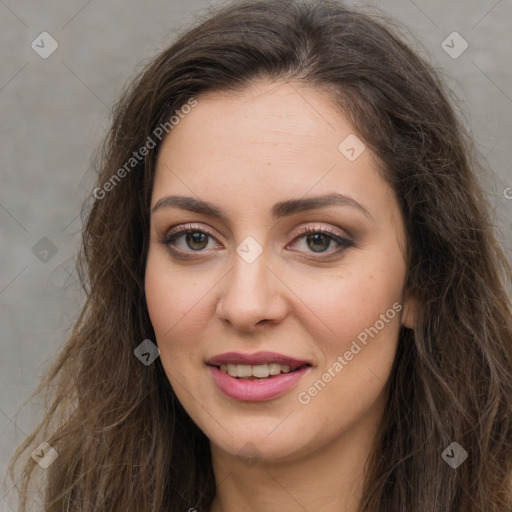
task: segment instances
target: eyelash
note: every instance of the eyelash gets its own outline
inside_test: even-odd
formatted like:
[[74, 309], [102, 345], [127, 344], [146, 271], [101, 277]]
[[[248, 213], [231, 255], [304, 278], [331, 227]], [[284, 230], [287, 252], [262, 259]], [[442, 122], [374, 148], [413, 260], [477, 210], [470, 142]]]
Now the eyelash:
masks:
[[[327, 256], [321, 256], [317, 259], [326, 259], [337, 255], [343, 252], [348, 248], [355, 246], [352, 240], [339, 236], [329, 229], [325, 229], [306, 227], [299, 232], [292, 242], [294, 242], [311, 235], [320, 234], [326, 236], [341, 246], [333, 251], [327, 251]], [[188, 258], [188, 251], [183, 251], [172, 247], [172, 244], [180, 237], [187, 234], [197, 233], [201, 233], [215, 239], [214, 235], [205, 229], [196, 227], [192, 225], [187, 225], [186, 227], [178, 229], [167, 234], [162, 239], [158, 241], [162, 245], [166, 246], [169, 252], [176, 257], [185, 259]], [[326, 252], [317, 252], [311, 251], [311, 254], [316, 254], [321, 255]], [[205, 252], [202, 249], [198, 251], [191, 251], [195, 253]]]

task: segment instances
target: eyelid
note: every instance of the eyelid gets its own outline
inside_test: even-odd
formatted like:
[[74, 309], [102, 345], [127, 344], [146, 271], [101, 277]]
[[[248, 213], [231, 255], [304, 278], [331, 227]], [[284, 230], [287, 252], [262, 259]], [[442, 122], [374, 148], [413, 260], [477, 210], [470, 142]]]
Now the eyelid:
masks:
[[301, 229], [294, 239], [294, 240], [306, 234], [313, 233], [311, 234], [320, 233], [324, 234], [326, 233], [336, 238], [341, 238], [351, 242], [353, 241], [353, 236], [347, 232], [343, 233], [337, 231], [331, 226], [320, 226], [317, 225], [313, 226], [308, 226], [301, 228]]
[[[344, 234], [337, 231], [330, 226], [322, 226], [317, 225], [313, 226], [306, 226], [301, 228], [295, 236], [293, 240], [301, 236], [310, 232], [324, 232], [352, 241], [354, 237], [347, 231], [343, 229]], [[192, 230], [203, 231], [213, 238], [217, 239], [216, 235], [213, 234], [209, 227], [205, 228], [203, 224], [196, 224], [188, 223], [184, 225], [178, 225], [168, 229], [165, 232], [164, 238], [168, 238], [174, 234], [183, 232], [188, 229]]]
[[188, 230], [192, 230], [197, 231], [204, 232], [213, 238], [217, 239], [217, 237], [211, 232], [209, 228], [205, 228], [203, 225], [197, 224], [193, 224], [189, 223], [184, 225], [179, 225], [169, 229], [164, 236], [164, 238], [168, 238], [174, 234], [179, 234], [177, 233], [184, 234]]

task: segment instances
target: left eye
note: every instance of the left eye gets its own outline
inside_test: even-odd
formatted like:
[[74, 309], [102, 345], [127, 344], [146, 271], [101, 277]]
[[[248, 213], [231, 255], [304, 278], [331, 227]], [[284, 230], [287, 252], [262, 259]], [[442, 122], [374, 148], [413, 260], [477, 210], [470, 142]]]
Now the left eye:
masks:
[[[308, 248], [312, 249], [312, 252], [321, 253], [326, 252], [333, 241], [341, 248], [338, 250], [342, 250], [353, 245], [351, 241], [330, 231], [316, 228], [307, 228], [301, 232], [301, 234], [293, 241], [304, 239]], [[338, 252], [337, 250], [330, 252]]]
[[[211, 233], [195, 227], [187, 227], [172, 232], [159, 242], [166, 246], [172, 254], [183, 253], [188, 252], [187, 248], [195, 252], [200, 252], [208, 247], [209, 238], [216, 239]], [[325, 229], [313, 228], [306, 228], [294, 239], [292, 243], [303, 240], [305, 241], [308, 248], [314, 253], [325, 253], [333, 241], [339, 246], [337, 250], [329, 251], [331, 253], [339, 252], [353, 245], [352, 241]], [[178, 247], [178, 242], [183, 236], [186, 247]]]

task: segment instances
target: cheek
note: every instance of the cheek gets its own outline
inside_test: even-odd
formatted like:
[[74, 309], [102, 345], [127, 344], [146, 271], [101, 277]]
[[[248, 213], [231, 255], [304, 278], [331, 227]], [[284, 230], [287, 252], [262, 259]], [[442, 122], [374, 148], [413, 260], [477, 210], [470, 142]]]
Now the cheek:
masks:
[[202, 309], [201, 298], [204, 294], [203, 287], [198, 285], [198, 280], [189, 276], [186, 272], [176, 270], [159, 254], [154, 254], [150, 251], [147, 262], [145, 277], [145, 286], [146, 302], [150, 319], [156, 334], [157, 338], [167, 339], [171, 334], [173, 336], [180, 331], [180, 324], [189, 322], [189, 318], [198, 319], [197, 315]]
[[382, 392], [395, 357], [401, 318], [402, 306], [401, 302], [404, 267], [397, 265], [392, 270], [385, 265], [378, 263], [367, 262], [358, 269], [354, 269], [335, 279], [331, 278], [325, 286], [312, 295], [310, 305], [316, 300], [315, 311], [324, 323], [324, 333], [315, 339], [323, 354], [323, 359], [315, 375], [298, 390], [303, 393], [298, 399], [301, 404], [311, 403], [320, 416], [331, 408], [329, 404], [338, 403], [346, 413], [361, 414]]
[[[180, 400], [188, 404], [190, 389], [194, 388], [197, 380], [197, 373], [201, 371], [201, 363], [204, 357], [204, 340], [208, 325], [215, 314], [215, 301], [213, 297], [217, 291], [219, 274], [207, 266], [202, 269], [198, 266], [182, 267], [170, 263], [166, 255], [155, 249], [149, 253], [146, 267], [145, 280], [146, 301], [149, 317], [154, 330], [162, 364], [169, 380]], [[186, 390], [181, 389], [184, 382]]]
[[[193, 304], [198, 303], [192, 296], [197, 287], [189, 284], [184, 288], [185, 284], [181, 278], [164, 265], [157, 265], [155, 259], [148, 258], [148, 263], [146, 271], [145, 284], [147, 309], [156, 338], [155, 343], [159, 346], [162, 364], [171, 384], [182, 381], [185, 367], [193, 349], [189, 344], [191, 334], [187, 329], [187, 322], [194, 314]], [[191, 324], [190, 327], [197, 329], [197, 325]], [[177, 291], [187, 289], [187, 293]]]
[[296, 397], [300, 407], [311, 414], [311, 422], [334, 433], [349, 426], [373, 407], [383, 392], [395, 358], [401, 317], [400, 290], [385, 280], [380, 281], [378, 287], [375, 275], [369, 275], [363, 280], [360, 275], [357, 280], [346, 279], [341, 287], [336, 287], [330, 292], [318, 296], [318, 300], [322, 299], [324, 306], [320, 310], [320, 315], [329, 329], [324, 328], [323, 335], [319, 334], [315, 341], [317, 352], [321, 350], [322, 358], [315, 372], [297, 390]]
[[323, 344], [322, 350], [342, 350], [344, 346], [367, 328], [373, 326], [380, 316], [390, 310], [386, 318], [386, 326], [396, 323], [401, 314], [391, 307], [402, 300], [403, 269], [397, 266], [394, 271], [368, 263], [358, 269], [352, 268], [348, 271], [337, 272], [305, 278], [296, 279], [293, 285], [294, 293], [303, 300], [295, 302], [300, 309], [296, 311], [296, 316], [304, 325], [309, 323], [308, 330], [316, 340], [330, 341]]

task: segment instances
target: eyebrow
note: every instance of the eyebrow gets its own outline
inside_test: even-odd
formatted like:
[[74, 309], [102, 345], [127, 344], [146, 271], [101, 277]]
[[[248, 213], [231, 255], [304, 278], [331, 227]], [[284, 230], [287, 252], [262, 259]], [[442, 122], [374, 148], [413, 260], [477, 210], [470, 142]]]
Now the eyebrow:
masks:
[[[351, 207], [358, 210], [366, 216], [372, 219], [372, 216], [368, 210], [352, 198], [348, 196], [337, 193], [328, 194], [328, 195], [296, 199], [291, 199], [274, 204], [271, 210], [273, 219], [277, 220], [297, 213], [332, 206], [340, 206]], [[225, 222], [228, 220], [226, 215], [216, 206], [208, 202], [191, 197], [185, 196], [172, 195], [159, 199], [152, 209], [152, 213], [163, 208], [174, 207], [209, 216], [216, 217]]]

